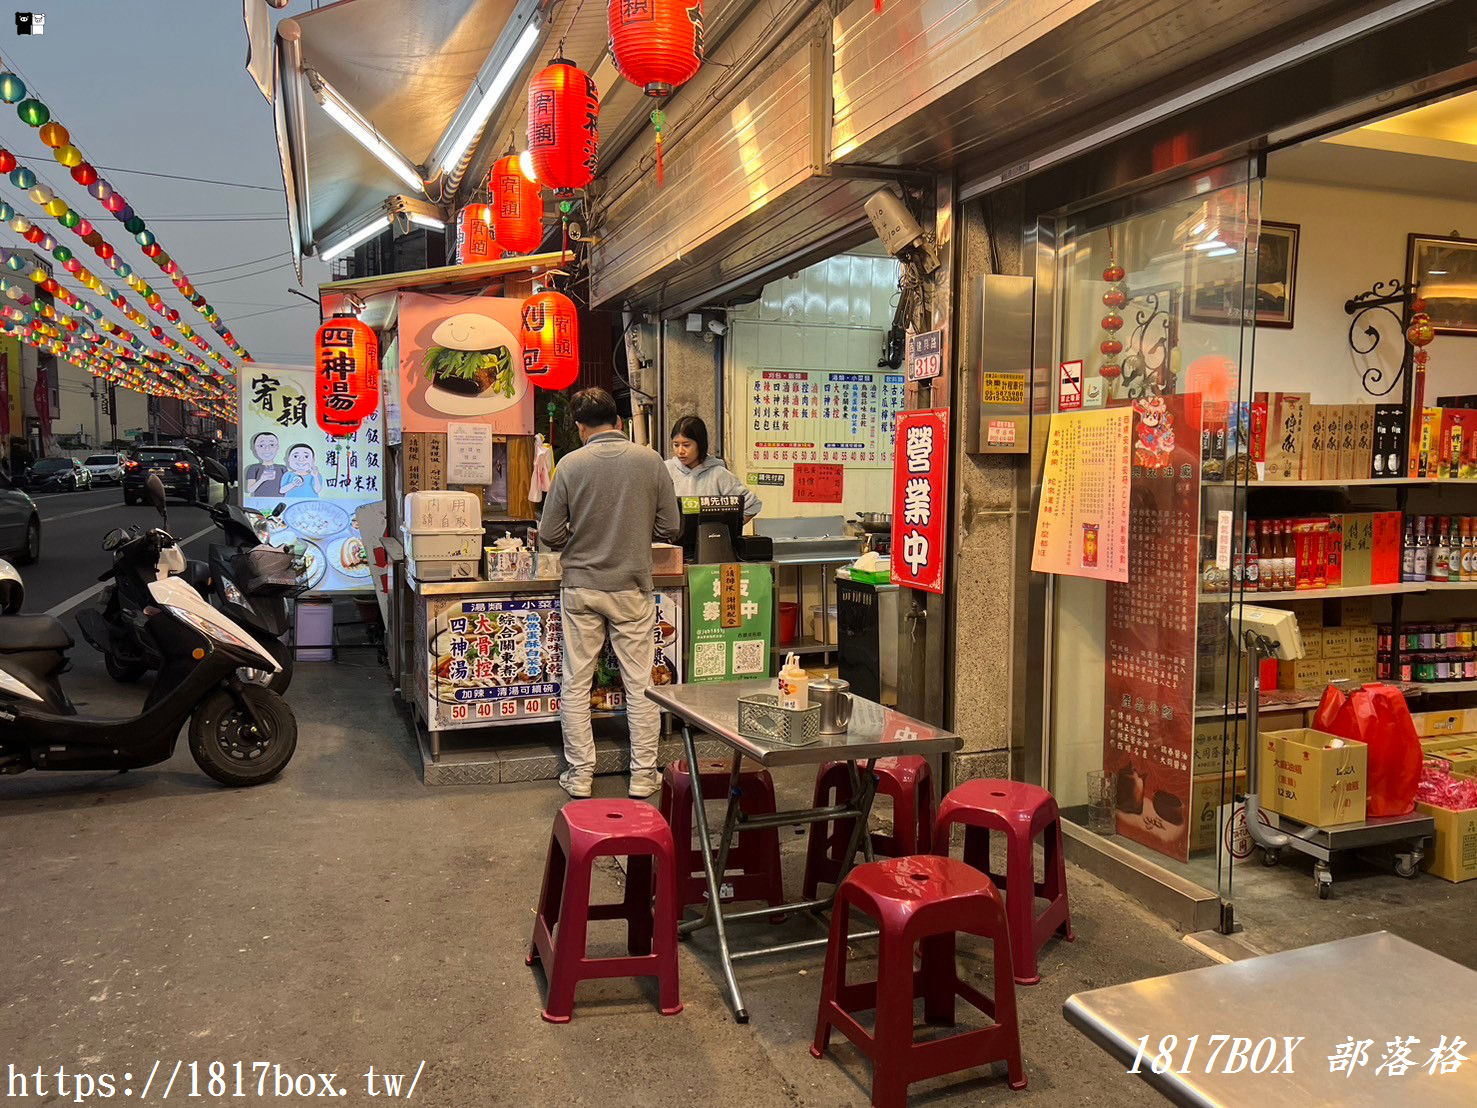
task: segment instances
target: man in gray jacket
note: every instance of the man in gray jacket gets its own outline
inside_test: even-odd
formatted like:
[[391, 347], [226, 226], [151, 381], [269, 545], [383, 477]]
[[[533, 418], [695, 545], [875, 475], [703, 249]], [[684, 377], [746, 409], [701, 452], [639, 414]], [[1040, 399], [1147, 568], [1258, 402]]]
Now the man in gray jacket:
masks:
[[575, 394], [570, 409], [584, 446], [560, 460], [540, 519], [540, 541], [561, 552], [563, 660], [560, 716], [567, 767], [559, 781], [572, 798], [590, 797], [596, 757], [591, 721], [590, 693], [597, 657], [608, 634], [626, 690], [626, 708], [631, 747], [629, 796], [644, 799], [661, 785], [656, 765], [660, 712], [647, 696], [654, 660], [655, 606], [653, 596], [651, 542], [676, 539], [682, 526], [672, 480], [660, 455], [625, 438], [614, 400], [604, 389], [592, 388]]

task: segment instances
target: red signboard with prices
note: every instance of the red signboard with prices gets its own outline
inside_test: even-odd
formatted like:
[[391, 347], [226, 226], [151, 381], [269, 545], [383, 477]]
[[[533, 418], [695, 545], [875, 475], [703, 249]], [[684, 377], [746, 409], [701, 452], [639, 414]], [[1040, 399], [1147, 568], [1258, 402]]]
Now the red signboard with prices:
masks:
[[948, 458], [948, 413], [947, 409], [910, 411], [899, 415], [894, 453], [894, 488], [891, 557], [891, 579], [894, 584], [941, 594], [944, 590], [945, 529], [947, 514]]
[[797, 463], [794, 467], [794, 503], [807, 503], [840, 504], [843, 499], [843, 466], [836, 464]]

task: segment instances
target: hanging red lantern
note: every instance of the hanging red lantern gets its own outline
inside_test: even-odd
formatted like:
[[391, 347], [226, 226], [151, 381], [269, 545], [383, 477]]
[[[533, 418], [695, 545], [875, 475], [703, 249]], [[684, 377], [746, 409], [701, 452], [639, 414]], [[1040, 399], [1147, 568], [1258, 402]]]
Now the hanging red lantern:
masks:
[[643, 89], [648, 96], [665, 97], [696, 75], [703, 61], [703, 13], [701, 0], [690, 8], [685, 0], [608, 0], [608, 26], [613, 59], [622, 77]]
[[543, 202], [539, 185], [522, 173], [519, 156], [509, 155], [498, 159], [489, 175], [488, 185], [490, 193], [494, 240], [502, 247], [515, 254], [521, 255], [533, 252], [542, 242], [544, 230], [542, 222]]
[[333, 436], [350, 436], [358, 431], [364, 419], [378, 408], [380, 393], [379, 341], [375, 332], [363, 322], [351, 317], [334, 317], [324, 322], [318, 329], [315, 342], [317, 382], [317, 422], [324, 431]]
[[495, 260], [501, 256], [502, 251], [493, 234], [490, 206], [485, 204], [473, 204], [461, 209], [458, 217], [457, 228], [456, 249], [458, 262], [463, 265], [475, 264]]
[[523, 368], [531, 383], [543, 389], [556, 390], [567, 388], [577, 380], [580, 371], [578, 314], [576, 306], [569, 297], [554, 291], [542, 291], [528, 298], [522, 308], [520, 337], [523, 349]]
[[558, 57], [532, 79], [529, 90], [528, 125], [528, 147], [537, 180], [557, 191], [570, 191], [584, 188], [594, 178], [597, 162], [599, 100], [595, 84], [588, 74], [564, 59]]

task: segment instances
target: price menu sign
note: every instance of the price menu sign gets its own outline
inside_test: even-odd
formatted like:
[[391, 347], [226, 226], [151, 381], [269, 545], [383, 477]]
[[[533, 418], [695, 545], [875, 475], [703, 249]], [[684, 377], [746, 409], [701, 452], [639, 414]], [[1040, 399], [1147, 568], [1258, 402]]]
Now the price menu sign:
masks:
[[750, 369], [746, 377], [750, 413], [745, 433], [750, 470], [765, 470], [798, 463], [832, 463], [861, 468], [886, 469], [892, 466], [892, 448], [897, 414], [904, 406], [906, 381], [903, 374], [883, 371], [838, 372], [815, 370]]

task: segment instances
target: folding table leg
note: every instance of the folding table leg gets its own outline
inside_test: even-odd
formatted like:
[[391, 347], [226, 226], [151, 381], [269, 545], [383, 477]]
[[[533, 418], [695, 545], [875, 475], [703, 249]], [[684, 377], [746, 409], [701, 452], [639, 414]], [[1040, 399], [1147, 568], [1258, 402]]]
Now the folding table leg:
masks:
[[[738, 1023], [747, 1023], [748, 1017], [734, 973], [720, 901], [719, 875], [716, 870], [702, 791], [698, 757], [690, 726], [684, 719], [682, 728], [685, 752], [692, 775], [695, 823], [709, 896], [707, 908], [702, 918], [690, 930], [703, 926], [710, 918], [716, 929], [719, 949], [719, 958], [729, 990]], [[737, 803], [730, 797], [730, 811]], [[731, 817], [725, 823], [732, 823]]]

